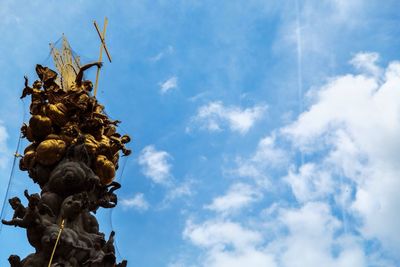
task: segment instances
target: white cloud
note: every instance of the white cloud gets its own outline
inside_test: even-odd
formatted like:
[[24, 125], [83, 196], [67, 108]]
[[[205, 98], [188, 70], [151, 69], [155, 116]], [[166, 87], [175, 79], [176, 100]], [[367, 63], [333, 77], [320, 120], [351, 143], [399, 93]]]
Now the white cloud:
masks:
[[237, 183], [232, 185], [226, 194], [222, 196], [214, 198], [211, 204], [204, 207], [206, 208], [215, 211], [222, 215], [234, 213], [252, 204], [257, 201], [261, 198], [261, 193], [255, 188], [247, 184], [241, 183]]
[[188, 198], [194, 195], [195, 194], [194, 185], [196, 184], [196, 180], [191, 179], [179, 184], [171, 184], [171, 186], [168, 191], [161, 205], [162, 207], [166, 207], [172, 202], [175, 200], [184, 198]]
[[238, 167], [232, 173], [241, 177], [249, 177], [253, 179], [260, 185], [268, 186], [270, 182], [268, 175], [271, 169], [281, 168], [282, 166], [286, 166], [289, 160], [290, 154], [285, 150], [276, 145], [276, 138], [274, 134], [270, 136], [264, 137], [259, 142], [256, 151], [248, 158], [238, 158], [236, 161]]
[[284, 179], [291, 187], [292, 191], [296, 198], [300, 202], [306, 202], [318, 199], [325, 198], [334, 191], [334, 184], [331, 175], [332, 175], [329, 171], [324, 169], [325, 168], [320, 169], [316, 164], [310, 163], [306, 163], [300, 167], [299, 171], [297, 172], [290, 168], [288, 175]]
[[193, 193], [193, 181], [188, 181], [174, 188], [169, 192], [168, 196], [169, 199], [173, 199], [184, 196], [191, 196]]
[[257, 149], [252, 159], [253, 162], [259, 162], [257, 163], [266, 162], [271, 166], [279, 166], [287, 162], [287, 152], [283, 149], [279, 148], [276, 144], [274, 135], [270, 136], [268, 136], [261, 139], [258, 144]]
[[[208, 220], [198, 225], [189, 220], [183, 233], [184, 237], [194, 245], [202, 249], [205, 253], [200, 262], [200, 266], [225, 267], [231, 266], [282, 267], [306, 267], [310, 266], [343, 267], [366, 267], [367, 259], [361, 245], [353, 235], [336, 235], [342, 224], [332, 214], [328, 204], [320, 202], [310, 202], [299, 208], [293, 209], [281, 207], [277, 207], [277, 217], [259, 218], [257, 229], [252, 229], [256, 225], [247, 226], [243, 223], [234, 222], [229, 220]], [[273, 241], [267, 241], [267, 236], [273, 236]], [[268, 223], [264, 228], [260, 227], [264, 222]], [[286, 229], [284, 232], [275, 229]]]
[[172, 76], [167, 80], [159, 84], [160, 86], [160, 91], [163, 95], [164, 94], [173, 89], [177, 88], [178, 78], [176, 76]]
[[368, 73], [374, 76], [378, 76], [382, 74], [382, 70], [377, 64], [378, 59], [379, 61], [379, 54], [377, 53], [370, 53], [364, 52], [366, 53], [357, 53], [350, 62], [353, 65], [358, 69], [368, 74]]
[[333, 0], [331, 2], [333, 6], [334, 11], [333, 17], [334, 21], [344, 23], [348, 20], [351, 20], [357, 18], [357, 14], [356, 16], [354, 10], [358, 10], [360, 13], [363, 8], [363, 2], [360, 0], [347, 1], [345, 0]]
[[269, 247], [271, 253], [278, 255], [280, 264], [279, 266], [290, 267], [322, 266], [331, 267], [362, 267], [366, 266], [366, 258], [363, 252], [362, 247], [351, 235], [342, 235], [336, 236], [337, 230], [341, 228], [341, 223], [332, 215], [328, 204], [319, 202], [310, 202], [297, 209], [281, 209], [279, 213], [278, 219], [288, 231], [288, 234], [274, 240]]
[[[266, 177], [272, 165], [284, 171], [288, 165], [292, 166], [278, 183], [287, 183], [297, 201], [292, 204], [282, 192], [277, 192], [279, 199], [253, 218], [231, 216], [235, 213], [223, 213], [229, 209], [253, 208], [255, 201], [250, 192], [251, 185], [243, 183], [236, 188], [232, 186], [225, 194], [215, 198], [207, 208], [217, 211], [216, 217], [207, 219], [202, 223], [194, 224], [189, 220], [183, 236], [195, 246], [202, 249], [204, 256], [199, 260], [200, 266], [264, 266], [297, 267], [319, 266], [336, 267], [393, 266], [399, 261], [400, 233], [398, 229], [400, 196], [397, 191], [400, 186], [399, 172], [400, 130], [400, 62], [393, 62], [379, 72], [372, 68], [359, 65], [360, 75], [347, 74], [333, 78], [318, 90], [314, 90], [314, 98], [309, 108], [300, 115], [296, 121], [275, 131], [272, 135], [261, 140], [256, 150], [250, 158], [238, 160], [239, 168], [233, 172], [241, 176]], [[379, 243], [373, 253], [366, 249], [371, 241]], [[283, 139], [292, 143], [285, 149], [278, 141]], [[298, 152], [302, 152], [305, 159], [304, 165], [299, 161]], [[259, 193], [266, 195], [268, 191], [263, 190]], [[351, 61], [359, 62], [359, 58]], [[217, 104], [213, 109], [219, 109]]]
[[310, 149], [315, 150], [316, 147], [306, 147], [311, 143], [315, 145], [317, 139], [319, 143], [317, 149], [331, 141], [329, 138], [333, 135], [322, 135], [325, 133], [330, 133], [332, 129], [343, 126], [342, 128], [348, 125], [339, 125], [348, 122], [358, 127], [365, 127], [367, 123], [366, 119], [370, 116], [372, 118], [377, 116], [371, 108], [369, 100], [371, 94], [378, 89], [378, 84], [374, 79], [363, 76], [344, 75], [333, 80], [322, 88], [318, 93], [316, 103], [311, 106], [310, 109], [302, 113], [297, 121], [290, 125], [282, 129], [282, 133], [290, 135], [294, 142], [302, 147], [302, 149]]
[[261, 119], [266, 111], [267, 107], [262, 105], [255, 106], [251, 108], [247, 108], [243, 109], [239, 107], [233, 106], [224, 106], [222, 102], [218, 101], [214, 102], [211, 102], [206, 105], [200, 107], [195, 117], [192, 119], [194, 123], [200, 124], [200, 127], [204, 128], [210, 131], [221, 131], [223, 127], [227, 126], [233, 131], [238, 132], [241, 134], [246, 134], [253, 126], [257, 120]]
[[258, 244], [262, 242], [262, 236], [258, 233], [244, 228], [239, 224], [233, 222], [227, 221], [208, 221], [202, 224], [198, 225], [193, 223], [189, 221], [184, 232], [184, 237], [189, 239], [195, 244], [199, 246], [206, 247], [218, 247], [222, 245], [231, 245], [237, 249], [241, 249], [249, 245], [254, 243]]
[[198, 100], [206, 98], [210, 93], [210, 91], [204, 91], [202, 92], [201, 92], [193, 96], [188, 98], [189, 101], [194, 102], [198, 101]]
[[138, 163], [141, 165], [143, 174], [150, 178], [154, 183], [161, 184], [168, 184], [169, 180], [171, 176], [170, 172], [171, 170], [171, 165], [168, 161], [172, 158], [169, 153], [165, 151], [158, 150], [152, 145], [145, 147], [141, 152], [138, 159]]
[[120, 200], [120, 204], [121, 204], [123, 208], [133, 208], [142, 211], [146, 210], [149, 208], [149, 204], [144, 197], [143, 193], [137, 193], [134, 197]]
[[264, 253], [256, 247], [263, 242], [262, 236], [260, 233], [244, 228], [240, 224], [229, 221], [207, 221], [202, 224], [196, 225], [189, 221], [184, 232], [184, 237], [194, 244], [207, 250], [202, 262], [201, 266], [220, 267], [241, 267], [245, 266], [260, 267], [272, 267], [276, 266], [271, 256]]
[[210, 253], [207, 257], [205, 261], [203, 266], [218, 267], [241, 267], [245, 266], [260, 267], [273, 267], [277, 266], [273, 259], [271, 255], [263, 253], [263, 252], [253, 248], [251, 248], [241, 251], [231, 251], [227, 250], [221, 251], [215, 250]]
[[[324, 160], [330, 163], [336, 171], [342, 173], [355, 184], [355, 199], [346, 207], [347, 211], [359, 217], [362, 225], [359, 229], [364, 237], [370, 239], [378, 239], [384, 247], [394, 255], [400, 248], [400, 234], [397, 224], [400, 220], [400, 216], [397, 210], [400, 203], [400, 196], [395, 188], [400, 188], [400, 179], [398, 179], [399, 168], [400, 128], [400, 93], [398, 86], [400, 82], [400, 62], [393, 62], [377, 76], [371, 76], [370, 68], [361, 68], [362, 74], [358, 75], [346, 75], [334, 78], [318, 92], [315, 102], [308, 110], [302, 114], [297, 121], [285, 128], [282, 132], [291, 138], [295, 146], [303, 150], [306, 154], [323, 153]], [[365, 55], [357, 55], [351, 62], [370, 61], [362, 59]], [[373, 56], [372, 61], [377, 57]]]

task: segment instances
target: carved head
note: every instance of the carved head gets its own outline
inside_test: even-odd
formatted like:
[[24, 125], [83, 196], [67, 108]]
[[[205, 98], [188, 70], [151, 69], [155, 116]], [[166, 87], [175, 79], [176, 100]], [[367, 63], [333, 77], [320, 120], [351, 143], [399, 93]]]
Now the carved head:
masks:
[[87, 80], [85, 80], [84, 82], [83, 80], [82, 86], [83, 84], [83, 88], [84, 90], [89, 92], [92, 91], [93, 87], [93, 85], [91, 81]]
[[33, 84], [33, 86], [32, 84], [33, 88], [37, 89], [41, 89], [41, 88], [43, 84], [40, 80], [36, 80]]
[[62, 218], [66, 219], [71, 220], [75, 219], [81, 212], [84, 208], [84, 200], [79, 197], [74, 195], [75, 196], [70, 196], [65, 199], [62, 204], [61, 210]]
[[86, 176], [85, 172], [79, 163], [71, 161], [66, 161], [68, 162], [63, 162], [58, 165], [52, 172], [50, 178], [50, 190], [61, 194], [65, 191], [69, 191], [74, 192], [83, 191], [83, 187]]
[[124, 144], [129, 143], [131, 140], [129, 136], [130, 135], [126, 135], [126, 134], [122, 136], [121, 139], [121, 143]]
[[49, 183], [49, 187], [50, 191], [66, 196], [85, 191], [89, 189], [88, 184], [93, 180], [98, 180], [91, 169], [86, 165], [84, 163], [80, 162], [65, 160], [58, 164], [56, 168], [52, 172], [50, 176]]
[[18, 208], [19, 206], [20, 204], [21, 206], [21, 201], [18, 197], [14, 197], [10, 199], [9, 198], [9, 202], [11, 206], [14, 210]]

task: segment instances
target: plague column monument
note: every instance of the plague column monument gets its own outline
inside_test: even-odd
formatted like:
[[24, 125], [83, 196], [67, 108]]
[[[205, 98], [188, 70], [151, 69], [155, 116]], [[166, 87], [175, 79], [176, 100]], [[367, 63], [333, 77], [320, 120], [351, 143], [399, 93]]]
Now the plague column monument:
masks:
[[79, 58], [74, 55], [65, 37], [63, 37], [61, 50], [51, 45], [51, 51], [57, 72], [41, 65], [36, 65], [37, 80], [30, 85], [27, 76], [21, 98], [30, 97], [30, 119], [21, 129], [23, 137], [30, 142], [21, 155], [19, 169], [28, 172], [29, 176], [40, 188], [40, 193], [24, 191], [25, 200], [15, 197], [8, 200], [14, 212], [13, 217], [2, 221], [3, 224], [25, 228], [28, 241], [35, 251], [23, 259], [16, 255], [10, 255], [9, 260], [12, 267], [28, 267], [59, 266], [67, 267], [90, 266], [103, 267], [126, 266], [128, 262], [116, 263], [113, 230], [108, 237], [99, 231], [99, 225], [94, 215], [99, 208], [114, 208], [117, 204], [117, 196], [115, 191], [121, 187], [114, 179], [120, 155], [127, 156], [131, 151], [124, 146], [130, 141], [129, 135], [122, 135], [117, 132], [118, 121], [111, 120], [104, 111], [104, 107], [98, 102], [95, 96], [98, 80], [98, 71], [94, 91], [92, 95], [93, 83], [83, 79], [84, 71], [92, 67], [100, 69], [102, 49], [106, 51], [108, 59], [112, 61], [104, 41], [105, 26], [102, 34], [95, 22], [96, 28], [101, 40], [100, 61], [81, 66]]

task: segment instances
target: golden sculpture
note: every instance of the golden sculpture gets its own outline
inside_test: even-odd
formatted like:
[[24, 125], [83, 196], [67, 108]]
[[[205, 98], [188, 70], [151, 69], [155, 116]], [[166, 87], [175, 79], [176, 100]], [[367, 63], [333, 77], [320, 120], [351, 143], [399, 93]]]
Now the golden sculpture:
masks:
[[61, 52], [52, 46], [52, 52], [58, 71], [62, 74], [60, 79], [55, 71], [37, 64], [36, 71], [40, 79], [34, 82], [31, 88], [28, 84], [28, 80], [25, 76], [25, 86], [21, 98], [31, 95], [30, 112], [32, 116], [28, 125], [24, 124], [21, 129], [23, 135], [33, 144], [27, 148], [21, 162], [21, 168], [29, 170], [39, 164], [46, 166], [51, 166], [59, 162], [67, 151], [69, 146], [77, 143], [81, 139], [89, 156], [95, 160], [89, 165], [99, 177], [102, 183], [106, 185], [113, 181], [118, 164], [119, 150], [125, 155], [130, 155], [130, 150], [126, 149], [124, 145], [131, 140], [127, 135], [122, 136], [116, 132], [116, 125], [120, 122], [110, 120], [103, 110], [103, 106], [99, 104], [95, 97], [91, 95], [92, 85], [91, 81], [83, 81], [83, 72], [93, 66], [102, 67], [100, 61], [80, 66], [80, 61], [74, 58], [70, 50], [70, 46], [64, 36], [63, 41], [63, 48]]
[[[15, 197], [8, 201], [15, 212], [11, 220], [2, 220], [3, 224], [25, 228], [29, 243], [35, 248], [35, 252], [30, 254], [23, 259], [16, 255], [10, 255], [9, 260], [11, 267], [25, 267], [62, 266], [77, 267], [81, 266], [126, 267], [128, 261], [116, 262], [115, 249], [113, 244], [115, 232], [111, 231], [108, 241], [100, 231], [98, 223], [94, 215], [99, 208], [115, 208], [118, 200], [115, 190], [122, 187], [114, 179], [118, 165], [120, 151], [125, 157], [132, 152], [124, 146], [131, 140], [128, 135], [120, 135], [117, 131], [118, 121], [111, 120], [104, 111], [104, 106], [100, 105], [92, 92], [93, 86], [91, 81], [83, 79], [85, 70], [97, 65], [96, 88], [97, 88], [99, 70], [102, 66], [100, 54], [100, 61], [81, 66], [79, 58], [74, 55], [67, 40], [63, 37], [61, 50], [51, 44], [51, 52], [57, 71], [41, 65], [35, 66], [39, 79], [29, 86], [27, 76], [21, 98], [31, 97], [30, 111], [31, 117], [28, 123], [22, 125], [21, 130], [22, 134], [30, 143], [25, 149], [19, 165], [20, 169], [28, 172], [30, 178], [41, 187], [41, 193], [29, 194], [27, 190], [23, 193], [28, 201], [28, 207], [23, 206], [20, 199]], [[105, 50], [110, 61], [111, 59], [104, 42], [105, 26], [101, 35], [96, 23], [96, 28], [101, 40], [101, 48]]]

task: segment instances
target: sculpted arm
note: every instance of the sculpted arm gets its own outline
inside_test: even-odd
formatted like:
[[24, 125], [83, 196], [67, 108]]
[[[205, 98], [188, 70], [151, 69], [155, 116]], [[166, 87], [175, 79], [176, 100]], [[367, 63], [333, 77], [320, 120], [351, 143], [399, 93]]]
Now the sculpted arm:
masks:
[[85, 65], [81, 67], [76, 77], [75, 81], [78, 86], [80, 86], [82, 82], [83, 76], [84, 71], [94, 66], [98, 66], [96, 67], [100, 68], [102, 67], [102, 63], [100, 62], [93, 62], [95, 63], [90, 63]]

